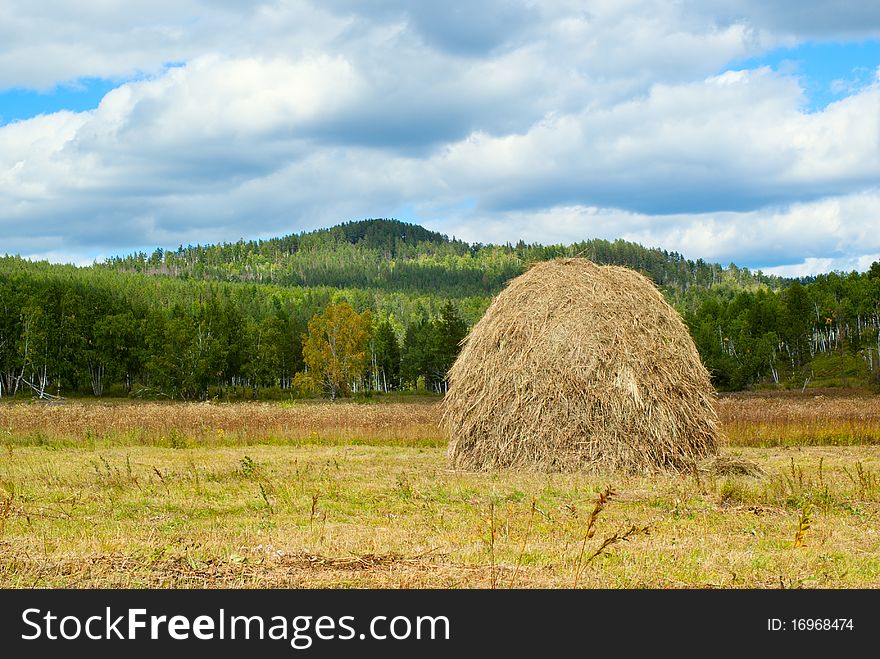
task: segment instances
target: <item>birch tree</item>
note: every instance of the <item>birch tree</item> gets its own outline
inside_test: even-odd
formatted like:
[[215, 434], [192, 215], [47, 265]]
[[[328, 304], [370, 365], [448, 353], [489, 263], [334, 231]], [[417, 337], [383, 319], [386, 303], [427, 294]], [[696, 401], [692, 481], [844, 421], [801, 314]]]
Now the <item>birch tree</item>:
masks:
[[348, 303], [329, 304], [322, 313], [315, 316], [308, 322], [308, 332], [303, 341], [303, 355], [306, 366], [312, 378], [321, 384], [333, 400], [338, 396], [350, 396], [352, 389], [352, 384], [362, 377], [368, 364], [368, 347], [371, 325], [371, 315], [368, 310], [359, 315]]

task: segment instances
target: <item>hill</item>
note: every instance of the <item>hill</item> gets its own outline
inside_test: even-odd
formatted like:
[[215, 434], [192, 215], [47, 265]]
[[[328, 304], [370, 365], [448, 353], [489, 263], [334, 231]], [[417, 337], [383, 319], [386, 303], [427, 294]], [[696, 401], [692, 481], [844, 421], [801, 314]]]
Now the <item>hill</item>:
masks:
[[800, 282], [769, 276], [740, 267], [685, 259], [682, 255], [621, 240], [589, 240], [569, 245], [512, 244], [496, 245], [470, 244], [412, 224], [389, 219], [371, 219], [269, 240], [190, 246], [118, 257], [86, 268], [28, 261], [16, 256], [0, 258], [0, 395], [66, 395], [81, 393], [206, 398], [210, 396], [287, 396], [308, 393], [295, 385], [305, 377], [302, 342], [310, 321], [332, 304], [348, 303], [356, 313], [370, 312], [369, 367], [351, 383], [354, 390], [424, 388], [442, 391], [445, 371], [456, 355], [458, 339], [479, 319], [495, 293], [533, 262], [577, 254], [599, 263], [633, 267], [651, 278], [681, 313], [717, 388], [732, 390], [764, 385], [789, 386], [880, 383], [880, 262], [865, 273], [831, 273]]
[[469, 244], [416, 225], [388, 219], [371, 219], [269, 240], [180, 247], [175, 251], [157, 250], [149, 255], [143, 252], [109, 259], [102, 267], [128, 272], [163, 275], [191, 279], [266, 283], [284, 286], [323, 286], [431, 293], [452, 297], [495, 295], [510, 278], [522, 273], [529, 263], [566, 255], [581, 255], [598, 263], [621, 265], [640, 270], [677, 297], [695, 286], [705, 288], [727, 281], [739, 288], [766, 286], [778, 290], [789, 281], [736, 267], [688, 260], [679, 254], [624, 241], [590, 240], [569, 245], [512, 244], [498, 245]]

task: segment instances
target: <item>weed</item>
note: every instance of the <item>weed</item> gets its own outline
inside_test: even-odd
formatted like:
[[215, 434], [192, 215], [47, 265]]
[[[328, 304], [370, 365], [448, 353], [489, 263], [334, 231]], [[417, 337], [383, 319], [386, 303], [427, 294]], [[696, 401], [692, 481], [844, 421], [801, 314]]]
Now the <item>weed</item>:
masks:
[[513, 588], [522, 562], [528, 540], [531, 533], [533, 523], [537, 507], [537, 499], [532, 499], [528, 521], [526, 531], [522, 541], [515, 568], [509, 586], [510, 590]]
[[157, 476], [165, 489], [166, 495], [170, 495], [170, 491], [166, 482], [165, 478], [161, 472], [158, 468], [154, 466], [153, 471]]
[[201, 481], [198, 468], [193, 459], [192, 455], [187, 455], [187, 466], [190, 473], [195, 484], [197, 494], [202, 494]]
[[575, 574], [573, 588], [577, 588], [581, 573], [581, 565], [585, 553], [587, 541], [595, 535], [595, 524], [599, 515], [604, 509], [612, 497], [617, 494], [609, 484], [602, 493], [601, 491], [597, 498], [593, 509], [588, 519], [581, 548], [575, 566]]
[[396, 482], [396, 491], [399, 498], [404, 501], [409, 501], [413, 499], [414, 492], [413, 487], [411, 482], [405, 473], [402, 473], [398, 475]]
[[605, 538], [601, 544], [586, 560], [586, 564], [588, 564], [605, 551], [610, 546], [621, 541], [626, 541], [633, 536], [650, 534], [650, 525], [639, 527], [631, 524], [630, 528], [622, 532], [616, 532]]
[[179, 449], [183, 449], [187, 448], [187, 444], [186, 437], [176, 429], [172, 429], [167, 436], [167, 444], [170, 448]]
[[877, 485], [877, 477], [870, 470], [865, 469], [862, 462], [858, 461], [856, 464], [856, 471], [858, 479], [859, 495], [862, 500], [866, 500], [872, 496]]
[[268, 510], [270, 514], [274, 514], [274, 509], [269, 499], [265, 488], [262, 482], [259, 485], [260, 493], [262, 498], [265, 503]]
[[798, 525], [793, 545], [795, 548], [805, 546], [805, 537], [812, 524], [812, 508], [810, 504], [806, 504], [802, 509], [799, 518]]
[[311, 529], [314, 522], [316, 515], [317, 511], [317, 507], [319, 499], [319, 494], [314, 492], [311, 496], [311, 501], [310, 520], [309, 525]]
[[496, 572], [495, 549], [496, 532], [495, 523], [495, 504], [493, 500], [490, 500], [489, 511], [490, 515], [489, 520], [488, 545], [490, 558], [491, 589], [495, 589], [496, 585]]
[[239, 461], [239, 468], [243, 476], [247, 478], [251, 478], [257, 474], [259, 470], [259, 465], [254, 459], [247, 455], [246, 455]]
[[733, 478], [726, 478], [721, 480], [718, 486], [718, 496], [721, 505], [734, 504], [739, 504], [747, 502], [751, 499], [752, 495], [749, 489], [745, 484], [738, 480]]
[[[868, 426], [880, 429], [880, 399], [819, 399], [806, 395], [805, 401], [758, 397], [722, 398], [722, 424], [728, 433], [732, 414], [747, 417], [737, 432], [754, 432], [753, 441], [734, 437], [734, 442], [759, 444], [763, 432], [778, 432], [781, 439], [766, 444], [804, 444], [798, 448], [743, 448], [721, 454], [760, 464], [766, 475], [758, 479], [736, 471], [701, 470], [697, 476], [608, 474], [620, 495], [606, 494], [605, 483], [590, 473], [548, 475], [506, 470], [486, 474], [449, 471], [433, 403], [356, 405], [307, 402], [285, 407], [269, 404], [226, 405], [73, 401], [46, 414], [46, 408], [3, 402], [0, 407], [0, 505], [0, 586], [9, 587], [420, 587], [571, 588], [616, 588], [730, 586], [724, 575], [735, 574], [736, 587], [804, 586], [876, 588], [880, 583], [875, 524], [880, 504], [880, 450]], [[325, 559], [250, 560], [256, 544], [320, 552]], [[791, 548], [806, 505], [812, 529], [800, 533], [810, 550], [779, 555], [780, 546]], [[866, 436], [861, 446], [811, 447], [832, 441], [832, 433]], [[391, 563], [359, 560], [370, 555], [411, 557]], [[188, 449], [171, 450], [172, 428]], [[85, 431], [90, 430], [98, 450], [91, 452]], [[851, 416], [854, 426], [832, 427]]]
[[9, 496], [0, 499], [0, 537], [4, 534], [7, 521], [12, 514], [13, 508], [14, 495], [10, 494]]

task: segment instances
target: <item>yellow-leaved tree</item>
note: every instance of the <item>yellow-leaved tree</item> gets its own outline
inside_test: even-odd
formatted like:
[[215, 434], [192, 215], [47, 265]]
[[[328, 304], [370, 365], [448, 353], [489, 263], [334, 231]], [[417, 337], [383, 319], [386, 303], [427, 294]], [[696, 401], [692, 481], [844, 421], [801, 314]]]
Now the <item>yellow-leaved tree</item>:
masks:
[[322, 313], [312, 317], [308, 324], [308, 332], [303, 339], [303, 357], [310, 376], [328, 392], [331, 398], [350, 395], [352, 382], [362, 377], [368, 364], [368, 347], [372, 323], [370, 311], [359, 314], [346, 302], [337, 304], [329, 304]]

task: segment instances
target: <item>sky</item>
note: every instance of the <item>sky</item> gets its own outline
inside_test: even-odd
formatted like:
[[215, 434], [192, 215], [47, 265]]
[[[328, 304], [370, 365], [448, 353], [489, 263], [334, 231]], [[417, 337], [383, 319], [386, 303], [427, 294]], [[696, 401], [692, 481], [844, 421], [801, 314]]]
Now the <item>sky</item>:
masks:
[[0, 5], [0, 253], [81, 264], [139, 250], [273, 237], [360, 219], [394, 217], [473, 242], [567, 243], [594, 238], [620, 238], [702, 259], [790, 276], [865, 269], [880, 256], [880, 3], [857, 0], [676, 0], [447, 0], [442, 3], [394, 0], [277, 0], [272, 2], [219, 0], [4, 0]]

